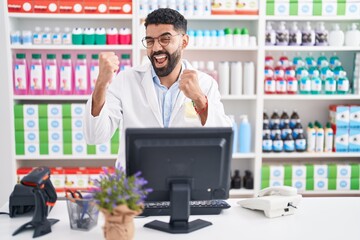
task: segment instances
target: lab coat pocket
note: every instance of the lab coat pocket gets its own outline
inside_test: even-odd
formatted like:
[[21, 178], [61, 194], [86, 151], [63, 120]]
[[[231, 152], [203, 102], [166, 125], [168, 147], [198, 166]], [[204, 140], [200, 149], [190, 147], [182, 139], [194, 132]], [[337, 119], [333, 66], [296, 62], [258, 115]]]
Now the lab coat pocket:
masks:
[[198, 117], [194, 107], [192, 101], [188, 102], [185, 102], [183, 108], [184, 106], [184, 115], [185, 119], [197, 119]]

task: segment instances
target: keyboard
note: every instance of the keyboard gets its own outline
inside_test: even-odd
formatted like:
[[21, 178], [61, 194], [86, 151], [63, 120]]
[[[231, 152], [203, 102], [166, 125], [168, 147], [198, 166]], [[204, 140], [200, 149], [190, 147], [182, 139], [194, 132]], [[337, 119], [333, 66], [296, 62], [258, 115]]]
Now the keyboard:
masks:
[[[202, 201], [190, 201], [190, 214], [193, 215], [215, 215], [220, 214], [223, 209], [227, 209], [231, 207], [230, 206], [226, 201], [222, 200], [206, 200]], [[146, 202], [142, 213], [141, 216], [157, 216], [170, 215], [170, 202], [168, 201], [165, 201], [161, 202]]]

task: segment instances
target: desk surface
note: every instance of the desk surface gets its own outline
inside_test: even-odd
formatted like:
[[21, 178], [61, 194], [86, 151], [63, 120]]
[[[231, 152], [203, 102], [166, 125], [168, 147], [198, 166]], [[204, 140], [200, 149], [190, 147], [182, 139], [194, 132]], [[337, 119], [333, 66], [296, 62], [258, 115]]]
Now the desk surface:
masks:
[[[201, 218], [205, 220], [211, 221], [213, 225], [189, 234], [178, 234], [172, 235], [143, 227], [144, 224], [155, 219], [169, 222], [169, 217], [157, 217], [137, 218], [135, 221], [136, 228], [135, 239], [154, 239], [158, 240], [179, 239], [184, 239], [188, 240], [195, 239], [217, 240], [222, 239], [255, 239], [264, 240], [268, 239], [283, 240], [328, 239], [326, 240], [339, 239], [356, 240], [360, 239], [360, 198], [352, 197], [339, 198], [333, 197], [331, 198], [303, 198], [298, 209], [294, 215], [270, 219], [265, 217], [262, 212], [244, 209], [236, 204], [237, 199], [231, 199], [228, 201], [232, 207], [224, 211], [220, 215], [204, 216], [191, 216], [190, 220]], [[86, 232], [78, 231], [70, 229], [69, 221], [65, 201], [58, 201], [56, 205], [49, 215], [49, 218], [56, 218], [61, 220], [52, 227], [52, 233], [48, 234], [37, 239], [49, 240], [66, 239], [86, 240], [93, 239], [103, 239], [102, 229], [103, 223], [102, 213], [100, 214], [98, 225], [90, 231]], [[28, 230], [12, 237], [12, 233], [21, 225], [31, 220], [29, 216], [26, 217], [22, 216], [12, 219], [6, 215], [0, 215], [0, 235], [2, 240], [7, 239], [11, 239], [15, 240], [22, 239], [32, 239], [33, 230]], [[8, 205], [1, 207], [0, 211], [4, 211], [8, 212]]]

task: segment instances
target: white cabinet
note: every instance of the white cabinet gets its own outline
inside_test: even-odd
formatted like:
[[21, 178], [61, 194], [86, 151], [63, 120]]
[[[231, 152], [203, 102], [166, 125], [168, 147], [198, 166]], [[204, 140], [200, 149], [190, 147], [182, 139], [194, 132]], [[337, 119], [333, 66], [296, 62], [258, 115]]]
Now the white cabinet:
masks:
[[[272, 153], [266, 154], [262, 152], [262, 115], [265, 108], [269, 113], [275, 109], [291, 111], [297, 109], [302, 119], [303, 126], [311, 121], [318, 120], [324, 123], [328, 117], [328, 105], [336, 103], [344, 103], [360, 104], [360, 95], [336, 95], [332, 96], [320, 95], [264, 95], [264, 60], [266, 55], [271, 54], [276, 59], [284, 53], [291, 57], [298, 53], [304, 56], [310, 53], [315, 57], [323, 53], [329, 55], [336, 52], [343, 62], [349, 72], [353, 72], [354, 66], [353, 58], [356, 52], [360, 52], [360, 47], [317, 47], [265, 46], [265, 26], [267, 21], [277, 22], [282, 21], [310, 21], [314, 23], [318, 21], [325, 21], [327, 26], [339, 21], [343, 27], [350, 22], [359, 22], [360, 18], [338, 17], [278, 17], [265, 15], [266, 1], [259, 1], [259, 16], [245, 16], [235, 15], [223, 16], [219, 15], [202, 17], [198, 16], [187, 17], [188, 21], [188, 29], [219, 29], [241, 27], [247, 27], [251, 36], [256, 36], [256, 46], [248, 47], [188, 47], [185, 51], [185, 58], [191, 61], [214, 61], [216, 67], [220, 61], [251, 61], [255, 63], [255, 95], [227, 96], [222, 97], [226, 113], [235, 116], [238, 123], [240, 115], [244, 114], [248, 115], [252, 130], [251, 153], [244, 154], [234, 153], [232, 163], [232, 174], [235, 169], [240, 169], [241, 176], [244, 176], [244, 170], [250, 170], [254, 175], [254, 190], [231, 190], [231, 196], [239, 196], [252, 195], [260, 189], [261, 183], [261, 164], [320, 162], [359, 161], [360, 154], [356, 153], [343, 154], [327, 153], [312, 154], [304, 153], [281, 154]], [[15, 103], [84, 103], [89, 96], [45, 96], [13, 95], [12, 90], [12, 56], [17, 53], [24, 52], [28, 55], [39, 52], [43, 54], [50, 53], [60, 54], [67, 53], [74, 55], [80, 53], [90, 54], [105, 51], [114, 51], [118, 54], [127, 53], [131, 55], [133, 65], [139, 65], [147, 53], [140, 43], [144, 33], [143, 18], [138, 16], [138, 1], [133, 2], [133, 14], [129, 15], [72, 14], [27, 14], [7, 13], [6, 0], [0, 6], [4, 12], [3, 20], [0, 26], [4, 26], [4, 36], [0, 40], [1, 45], [5, 47], [5, 64], [0, 65], [0, 73], [4, 76], [0, 91], [3, 97], [1, 106], [7, 109], [4, 116], [6, 125], [11, 126], [2, 137], [11, 143], [6, 142], [6, 148], [2, 149], [6, 157], [5, 170], [0, 170], [8, 173], [10, 168], [13, 182], [15, 181], [16, 168], [21, 167], [45, 165], [52, 166], [92, 166], [113, 165], [117, 155], [111, 155], [99, 157], [66, 155], [57, 157], [42, 155], [31, 157], [15, 155], [14, 136], [14, 114], [12, 108]], [[127, 27], [132, 29], [132, 45], [28, 45], [10, 45], [10, 30], [34, 30], [35, 26], [46, 27], [68, 27], [72, 28], [77, 27]], [[359, 194], [360, 190], [350, 192]]]

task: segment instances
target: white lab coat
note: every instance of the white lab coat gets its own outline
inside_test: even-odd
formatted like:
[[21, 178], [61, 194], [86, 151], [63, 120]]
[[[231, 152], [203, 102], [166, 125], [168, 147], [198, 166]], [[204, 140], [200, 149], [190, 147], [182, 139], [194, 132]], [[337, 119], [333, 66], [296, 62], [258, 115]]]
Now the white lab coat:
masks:
[[[151, 63], [147, 64], [120, 72], [114, 79], [108, 88], [105, 103], [99, 115], [95, 117], [91, 116], [92, 101], [90, 97], [86, 105], [84, 124], [84, 133], [87, 144], [101, 144], [109, 142], [116, 129], [120, 128], [120, 144], [117, 162], [125, 167], [125, 129], [130, 128], [147, 128], [152, 127], [157, 128], [164, 127], [163, 123], [161, 110], [156, 93], [151, 71]], [[220, 100], [220, 95], [216, 81], [208, 75], [202, 72], [198, 71], [198, 79], [201, 89], [208, 99], [208, 115], [205, 127], [231, 127], [231, 121], [225, 114], [223, 106]], [[187, 98], [181, 90], [176, 101], [170, 118], [169, 127], [202, 127], [201, 122], [193, 107], [191, 99]], [[184, 63], [186, 69], [194, 69], [185, 59]]]

